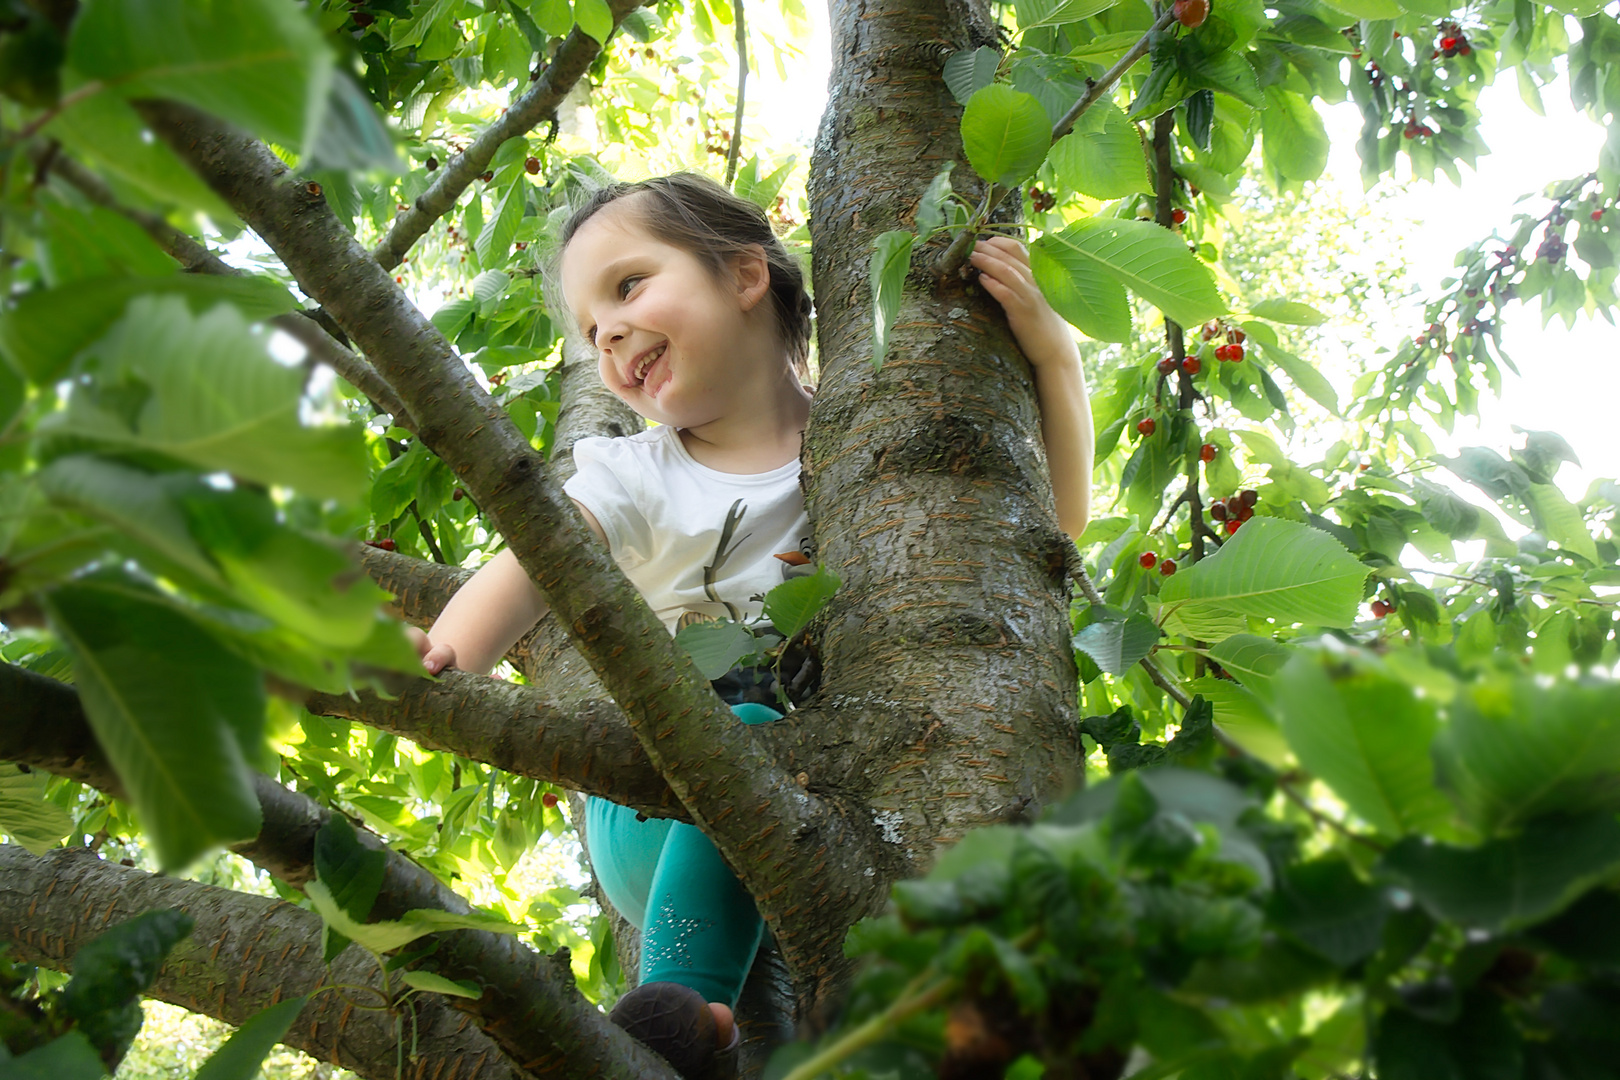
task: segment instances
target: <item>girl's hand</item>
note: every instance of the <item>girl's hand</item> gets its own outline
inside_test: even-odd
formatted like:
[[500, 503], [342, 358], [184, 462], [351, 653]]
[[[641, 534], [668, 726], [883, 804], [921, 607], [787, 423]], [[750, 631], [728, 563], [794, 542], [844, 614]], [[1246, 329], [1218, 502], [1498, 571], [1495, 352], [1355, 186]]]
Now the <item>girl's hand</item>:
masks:
[[969, 261], [980, 273], [979, 283], [1002, 305], [1010, 327], [1030, 364], [1037, 369], [1051, 364], [1078, 363], [1078, 354], [1069, 326], [1052, 308], [1034, 281], [1028, 251], [1022, 243], [1007, 237], [986, 237], [978, 241]]
[[456, 654], [454, 648], [447, 644], [434, 644], [426, 633], [415, 627], [407, 627], [406, 632], [422, 660], [425, 670], [432, 675], [437, 675], [445, 669], [455, 667]]

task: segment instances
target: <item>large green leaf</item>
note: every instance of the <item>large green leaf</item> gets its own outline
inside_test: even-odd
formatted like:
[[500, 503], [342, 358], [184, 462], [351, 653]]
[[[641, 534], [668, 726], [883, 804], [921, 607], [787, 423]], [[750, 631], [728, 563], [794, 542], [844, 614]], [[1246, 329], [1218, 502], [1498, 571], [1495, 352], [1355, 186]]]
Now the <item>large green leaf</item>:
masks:
[[1211, 271], [1190, 252], [1178, 235], [1151, 222], [1091, 217], [1057, 233], [1049, 233], [1037, 242], [1067, 265], [1110, 277], [1162, 310], [1167, 317], [1188, 326], [1199, 324], [1226, 312]]
[[1151, 190], [1142, 138], [1137, 129], [1111, 101], [1103, 100], [1089, 111], [1101, 113], [1101, 123], [1093, 130], [1075, 131], [1057, 142], [1050, 151], [1049, 160], [1059, 183], [1095, 198], [1109, 200]]
[[1098, 341], [1125, 342], [1131, 334], [1132, 314], [1125, 288], [1116, 280], [1095, 266], [1093, 261], [1067, 247], [1052, 244], [1043, 236], [1035, 241], [1030, 250], [1032, 272], [1038, 286], [1054, 309], [1081, 332]]
[[194, 918], [177, 909], [150, 910], [103, 931], [77, 951], [72, 964], [72, 977], [59, 998], [60, 1013], [76, 1022], [78, 1028], [107, 1061], [121, 1058], [141, 1026], [143, 1015], [138, 996], [151, 987], [171, 950], [194, 930]]
[[978, 89], [964, 108], [961, 124], [963, 147], [970, 164], [984, 179], [1009, 186], [1015, 185], [1033, 173], [1044, 160], [1051, 141], [1051, 124], [1038, 99], [1004, 84], [992, 84]]
[[1316, 326], [1326, 322], [1328, 317], [1310, 305], [1302, 302], [1279, 299], [1268, 299], [1255, 304], [1251, 309], [1251, 314], [1256, 318], [1295, 325]]
[[505, 190], [501, 192], [492, 215], [475, 241], [475, 249], [481, 264], [488, 268], [504, 265], [509, 256], [518, 225], [522, 220], [527, 198], [528, 184], [519, 171]]
[[144, 121], [129, 103], [109, 94], [94, 94], [58, 115], [44, 130], [79, 157], [138, 189], [145, 196], [161, 203], [177, 205], [206, 214], [221, 225], [236, 219], [225, 203], [189, 170], [166, 144], [149, 138]]
[[1347, 860], [1336, 854], [1314, 861], [1289, 865], [1280, 876], [1268, 909], [1271, 922], [1313, 951], [1344, 968], [1366, 958], [1380, 947], [1389, 910], [1384, 890], [1362, 880]]
[[1517, 828], [1530, 819], [1552, 813], [1579, 814], [1620, 807], [1620, 686], [1608, 681], [1576, 682], [1562, 679], [1544, 687], [1530, 676], [1495, 677], [1464, 689], [1451, 704], [1449, 722], [1435, 742], [1434, 755], [1440, 780], [1477, 828], [1491, 832]]
[[1289, 661], [1273, 682], [1274, 702], [1284, 735], [1303, 766], [1327, 784], [1356, 814], [1380, 832], [1393, 837], [1436, 828], [1449, 819], [1450, 807], [1436, 786], [1428, 748], [1438, 725], [1433, 701], [1417, 697], [1412, 687], [1366, 662], [1349, 665], [1334, 655], [1302, 652]]
[[331, 55], [318, 29], [298, 7], [276, 0], [85, 0], [69, 41], [69, 62], [83, 75], [105, 81], [127, 98], [165, 98], [185, 102], [243, 126], [259, 136], [301, 152], [320, 124], [332, 75]]
[[52, 1041], [4, 1062], [7, 1080], [103, 1080], [107, 1069], [84, 1033], [76, 1029]]
[[1380, 869], [1410, 889], [1418, 901], [1436, 917], [1494, 933], [1522, 928], [1557, 914], [1593, 885], [1612, 877], [1620, 867], [1620, 822], [1612, 812], [1573, 819], [1542, 819], [1511, 838], [1492, 841], [1477, 848], [1461, 848], [1411, 837], [1392, 848], [1380, 862]]
[[1060, 25], [1082, 20], [1114, 6], [1119, 0], [1022, 0], [1016, 6], [1019, 31], [1025, 31], [1039, 27]]
[[1600, 562], [1595, 543], [1580, 512], [1554, 484], [1531, 484], [1524, 499], [1538, 529], [1563, 549], [1579, 555], [1590, 564], [1596, 565]]
[[762, 610], [777, 631], [788, 639], [798, 633], [825, 604], [841, 585], [839, 576], [824, 567], [818, 567], [813, 574], [792, 578], [768, 590]]
[[1327, 162], [1329, 142], [1324, 123], [1316, 111], [1310, 99], [1277, 86], [1270, 86], [1265, 90], [1266, 106], [1260, 113], [1264, 160], [1269, 171], [1278, 181], [1300, 183], [1315, 180], [1322, 174]]
[[1257, 517], [1247, 522], [1220, 550], [1170, 578], [1160, 590], [1160, 600], [1185, 623], [1196, 618], [1233, 613], [1290, 624], [1300, 623], [1328, 627], [1348, 627], [1354, 623], [1362, 596], [1362, 584], [1370, 570], [1332, 537], [1311, 527], [1282, 519]]
[[214, 844], [251, 839], [262, 823], [248, 765], [247, 738], [262, 728], [265, 704], [259, 672], [160, 600], [143, 598], [137, 591], [89, 580], [57, 588], [43, 599], [52, 625], [72, 657], [76, 683], [93, 731], [126, 788], [165, 869], [179, 868]]
[[197, 318], [178, 297], [142, 297], [132, 300], [124, 317], [93, 350], [101, 365], [97, 380], [74, 391], [66, 411], [51, 419], [50, 432], [79, 436], [118, 451], [156, 453], [209, 470], [222, 470], [263, 484], [286, 484], [318, 497], [356, 499], [367, 476], [359, 432], [349, 427], [305, 428], [298, 420], [303, 374], [270, 358], [262, 336], [251, 333], [243, 316], [233, 307], [221, 306]]
[[910, 231], [888, 231], [877, 236], [868, 266], [873, 307], [873, 366], [880, 369], [887, 352], [889, 336], [898, 315], [906, 277], [909, 271], [911, 251], [917, 237]]
[[[351, 823], [342, 814], [333, 814], [316, 834], [314, 849], [316, 875], [331, 892], [334, 901], [354, 920], [362, 923], [369, 917], [386, 875], [387, 859], [384, 853], [361, 844]], [[329, 964], [348, 945], [348, 939], [323, 922], [323, 960]]]
[[976, 91], [993, 83], [1001, 58], [997, 51], [987, 46], [981, 46], [975, 49], [965, 49], [955, 52], [946, 60], [943, 70], [943, 77], [953, 96], [959, 104], [966, 105]]
[[405, 912], [400, 919], [365, 923], [355, 920], [344, 911], [324, 884], [317, 880], [307, 883], [305, 891], [312, 904], [328, 925], [368, 950], [379, 954], [399, 948], [429, 934], [458, 929], [467, 929], [506, 934], [519, 934], [523, 927], [490, 916], [474, 913], [463, 915], [436, 909], [417, 909]]
[[1207, 654], [1226, 671], [1235, 676], [1242, 685], [1265, 700], [1270, 700], [1272, 679], [1294, 654], [1294, 648], [1269, 639], [1241, 632], [1226, 638], [1209, 649]]
[[675, 637], [676, 643], [686, 651], [706, 679], [714, 680], [724, 675], [742, 658], [757, 650], [760, 642], [745, 625], [728, 619], [718, 619], [693, 623], [680, 629]]
[[165, 277], [112, 276], [79, 281], [59, 288], [30, 292], [16, 299], [14, 306], [0, 315], [0, 349], [37, 385], [47, 385], [62, 377], [73, 357], [101, 336], [120, 318], [132, 298], [145, 294], [177, 294], [198, 312], [225, 301], [235, 305], [249, 321], [257, 321], [292, 310], [297, 304], [285, 288], [270, 279], [250, 276], [232, 277], [178, 273]]
[[194, 1080], [254, 1080], [259, 1074], [264, 1059], [282, 1039], [291, 1025], [308, 1001], [308, 994], [288, 999], [268, 1007], [246, 1020], [198, 1069]]
[[46, 800], [47, 775], [37, 771], [24, 771], [15, 764], [0, 763], [0, 831], [35, 855], [41, 855], [58, 844], [73, 828], [73, 818], [65, 809]]
[[1292, 755], [1286, 740], [1264, 701], [1254, 692], [1232, 681], [1208, 676], [1188, 681], [1185, 688], [1188, 692], [1201, 695], [1209, 701], [1214, 711], [1214, 722], [1221, 731], [1245, 750], [1276, 768], [1287, 768], [1292, 762]]

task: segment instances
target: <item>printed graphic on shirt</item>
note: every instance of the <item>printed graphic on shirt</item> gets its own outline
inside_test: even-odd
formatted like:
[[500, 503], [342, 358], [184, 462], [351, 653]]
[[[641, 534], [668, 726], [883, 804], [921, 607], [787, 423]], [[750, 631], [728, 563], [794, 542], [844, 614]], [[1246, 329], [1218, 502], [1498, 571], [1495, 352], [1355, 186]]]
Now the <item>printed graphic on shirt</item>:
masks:
[[732, 504], [727, 513], [712, 561], [703, 569], [704, 594], [712, 601], [724, 605], [733, 621], [743, 622], [742, 612], [733, 604], [719, 596], [715, 588], [715, 584], [726, 563], [741, 544], [750, 537], [752, 533], [744, 534], [733, 543], [732, 539], [747, 514], [747, 505], [741, 498]]

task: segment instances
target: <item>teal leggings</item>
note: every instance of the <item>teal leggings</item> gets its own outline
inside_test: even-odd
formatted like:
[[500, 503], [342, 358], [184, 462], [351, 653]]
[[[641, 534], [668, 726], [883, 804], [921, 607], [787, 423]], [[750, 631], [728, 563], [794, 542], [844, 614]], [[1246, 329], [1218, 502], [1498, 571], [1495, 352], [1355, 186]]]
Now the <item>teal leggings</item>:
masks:
[[[593, 796], [587, 803], [587, 844], [597, 880], [611, 905], [642, 932], [639, 983], [674, 982], [699, 992], [706, 1001], [735, 1006], [762, 936], [763, 924], [750, 895], [744, 890], [709, 839], [695, 826], [670, 820], [639, 817], [635, 811]], [[761, 723], [780, 719], [782, 714], [767, 706], [749, 703], [731, 706], [744, 723]]]

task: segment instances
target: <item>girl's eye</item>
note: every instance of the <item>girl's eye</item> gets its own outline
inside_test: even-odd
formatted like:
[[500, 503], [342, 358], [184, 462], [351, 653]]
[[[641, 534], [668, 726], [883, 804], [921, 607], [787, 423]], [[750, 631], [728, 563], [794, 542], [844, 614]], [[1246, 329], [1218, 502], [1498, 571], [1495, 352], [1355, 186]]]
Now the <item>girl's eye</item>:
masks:
[[620, 283], [618, 290], [621, 299], [627, 297], [634, 285], [643, 279], [636, 276], [625, 277]]

